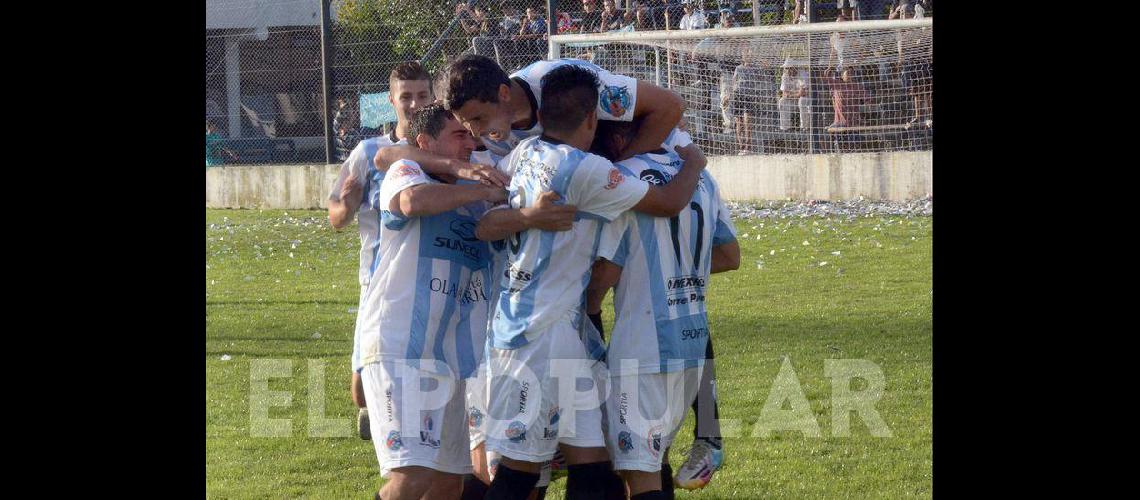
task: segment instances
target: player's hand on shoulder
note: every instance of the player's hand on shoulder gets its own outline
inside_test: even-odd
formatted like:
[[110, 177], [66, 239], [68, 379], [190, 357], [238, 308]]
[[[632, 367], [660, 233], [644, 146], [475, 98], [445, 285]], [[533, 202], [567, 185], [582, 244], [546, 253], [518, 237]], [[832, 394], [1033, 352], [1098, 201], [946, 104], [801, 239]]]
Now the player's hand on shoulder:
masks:
[[686, 146], [678, 146], [674, 148], [684, 163], [682, 166], [703, 169], [707, 164], [707, 160], [700, 148], [696, 143], [692, 143]]
[[523, 208], [522, 211], [526, 216], [532, 228], [548, 231], [566, 231], [572, 229], [577, 210], [576, 206], [563, 204], [558, 206], [554, 203], [562, 198], [555, 191], [546, 191], [539, 195], [534, 206], [530, 208]]
[[459, 178], [478, 181], [491, 186], [504, 187], [509, 184], [510, 178], [492, 166], [482, 164], [465, 162], [459, 161], [453, 170], [455, 175]]

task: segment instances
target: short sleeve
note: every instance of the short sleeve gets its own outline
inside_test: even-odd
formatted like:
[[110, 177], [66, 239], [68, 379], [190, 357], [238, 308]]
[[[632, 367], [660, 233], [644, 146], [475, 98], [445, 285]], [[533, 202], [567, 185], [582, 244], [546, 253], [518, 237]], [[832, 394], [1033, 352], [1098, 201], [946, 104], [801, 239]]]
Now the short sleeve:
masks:
[[676, 153], [675, 147], [685, 147], [693, 143], [691, 136], [688, 132], [675, 128], [670, 133], [663, 144], [664, 148], [670, 153]]
[[390, 166], [384, 180], [381, 185], [378, 202], [378, 207], [381, 209], [386, 228], [399, 230], [409, 218], [396, 213], [391, 212], [388, 208], [392, 199], [401, 192], [413, 186], [435, 182], [424, 172], [416, 162], [409, 160], [399, 160]]
[[[731, 219], [731, 213], [723, 199], [721, 198], [719, 188], [709, 175], [708, 180], [712, 181], [714, 187], [717, 210], [716, 226], [713, 231], [712, 241], [713, 246], [718, 246], [736, 241], [736, 230], [734, 224]], [[707, 173], [702, 174], [707, 176]]]
[[606, 259], [624, 268], [628, 255], [629, 240], [634, 214], [630, 212], [626, 212], [603, 226], [600, 238], [596, 257]]
[[645, 196], [650, 184], [635, 177], [623, 175], [620, 170], [607, 160], [592, 154], [585, 158], [574, 175], [571, 186], [572, 192], [567, 193], [568, 202], [575, 204], [580, 211], [595, 215], [610, 222], [635, 205]]
[[356, 172], [356, 183], [362, 188], [368, 180], [367, 174], [368, 170], [368, 164], [371, 160], [365, 152], [366, 146], [364, 142], [360, 142], [352, 151], [349, 156], [342, 165], [337, 178], [332, 187], [328, 200], [340, 201], [340, 197], [341, 187], [348, 176], [350, 172]]
[[601, 81], [602, 87], [599, 92], [599, 99], [598, 120], [632, 121], [637, 95], [637, 80], [627, 76], [613, 74], [601, 68], [596, 72]]

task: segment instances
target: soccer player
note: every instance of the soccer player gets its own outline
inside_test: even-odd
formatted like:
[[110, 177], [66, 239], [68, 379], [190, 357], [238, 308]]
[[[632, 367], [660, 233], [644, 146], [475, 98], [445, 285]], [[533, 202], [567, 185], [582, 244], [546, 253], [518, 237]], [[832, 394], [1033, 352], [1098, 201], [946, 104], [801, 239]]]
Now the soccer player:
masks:
[[[620, 267], [615, 293], [616, 318], [608, 353], [611, 391], [607, 400], [608, 440], [617, 470], [621, 471], [634, 498], [672, 498], [673, 481], [667, 462], [668, 451], [683, 419], [686, 407], [691, 401], [698, 416], [698, 434], [706, 422], [715, 423], [715, 415], [706, 415], [695, 403], [697, 388], [707, 389], [706, 399], [714, 395], [711, 345], [704, 303], [709, 274], [738, 268], [740, 255], [729, 211], [721, 199], [715, 180], [705, 171], [687, 207], [670, 219], [629, 212], [604, 228], [597, 252], [605, 267]], [[688, 490], [704, 487], [723, 459], [718, 431], [713, 438], [696, 439], [689, 460], [677, 474], [676, 484]], [[682, 159], [662, 148], [615, 164], [625, 176], [642, 179], [654, 185], [667, 185], [677, 174]], [[609, 156], [615, 155], [635, 135], [635, 124], [609, 122], [600, 126], [596, 143]], [[590, 303], [599, 307], [605, 291], [592, 284]], [[612, 276], [613, 272], [595, 266], [595, 277]]]
[[[362, 305], [365, 291], [378, 262], [376, 256], [380, 240], [380, 213], [369, 194], [377, 192], [384, 174], [374, 168], [372, 160], [379, 149], [398, 144], [405, 144], [412, 114], [431, 100], [431, 77], [417, 61], [398, 64], [391, 72], [389, 78], [390, 89], [389, 100], [397, 114], [397, 125], [390, 135], [366, 139], [357, 145], [343, 164], [328, 199], [329, 221], [334, 228], [341, 229], [349, 224], [353, 216], [357, 214], [361, 244], [358, 275], [361, 291], [358, 313]], [[357, 430], [362, 439], [370, 439], [367, 408], [360, 377], [359, 340], [359, 315], [353, 343], [351, 393], [352, 399], [358, 410]]]
[[[464, 379], [473, 375], [485, 340], [488, 298], [491, 294], [489, 246], [473, 236], [476, 225], [488, 202], [503, 201], [506, 193], [502, 188], [478, 183], [461, 185], [444, 183], [427, 175], [414, 161], [400, 160], [392, 165], [371, 201], [380, 211], [384, 232], [375, 258], [383, 262], [370, 281], [360, 313], [359, 352], [362, 379], [381, 476], [389, 479], [377, 496], [381, 498], [435, 498], [459, 496], [462, 474], [472, 474], [466, 422]], [[458, 160], [469, 158], [476, 145], [474, 138], [438, 104], [426, 106], [415, 114], [408, 132], [417, 147]]]
[[[579, 215], [570, 231], [556, 233], [531, 229], [512, 234], [492, 231], [502, 209], [488, 212], [475, 232], [479, 239], [493, 241], [508, 237], [508, 261], [488, 340], [489, 425], [486, 448], [503, 456], [486, 498], [525, 498], [538, 479], [539, 467], [561, 447], [568, 466], [567, 499], [595, 499], [616, 493], [624, 498], [624, 486], [614, 474], [602, 433], [600, 384], [605, 383], [604, 366], [591, 358], [581, 337], [585, 293], [602, 225], [630, 209], [665, 217], [677, 215], [688, 203], [706, 161], [695, 146], [680, 150], [685, 163], [671, 183], [659, 188], [636, 178], [625, 178], [608, 160], [585, 152], [591, 145], [597, 125], [600, 79], [590, 68], [568, 63], [549, 72], [541, 81], [541, 103], [537, 113], [543, 129], [542, 135], [521, 141], [505, 160], [512, 175], [509, 190], [510, 208], [532, 207], [546, 191], [554, 191], [563, 203], [575, 205]], [[592, 379], [595, 386], [586, 393], [577, 392], [570, 380]], [[563, 396], [572, 395], [569, 406]]]
[[[543, 128], [537, 116], [541, 103], [543, 77], [555, 69], [568, 65], [588, 68], [598, 75], [600, 98], [597, 105], [598, 119], [626, 121], [637, 119], [648, 124], [622, 154], [626, 157], [657, 148], [665, 139], [682, 116], [686, 104], [677, 94], [648, 82], [613, 74], [587, 61], [576, 59], [561, 59], [536, 62], [509, 75], [492, 59], [477, 55], [466, 55], [451, 63], [439, 79], [440, 89], [445, 104], [474, 135], [481, 138], [490, 151], [505, 157], [521, 140], [542, 134]], [[434, 157], [422, 151], [411, 151], [406, 147], [383, 152], [377, 160], [378, 165], [404, 155], [415, 160], [430, 171], [444, 173], [468, 166], [455, 164], [444, 158]], [[475, 175], [485, 176], [488, 182], [498, 183], [503, 177], [477, 169]]]

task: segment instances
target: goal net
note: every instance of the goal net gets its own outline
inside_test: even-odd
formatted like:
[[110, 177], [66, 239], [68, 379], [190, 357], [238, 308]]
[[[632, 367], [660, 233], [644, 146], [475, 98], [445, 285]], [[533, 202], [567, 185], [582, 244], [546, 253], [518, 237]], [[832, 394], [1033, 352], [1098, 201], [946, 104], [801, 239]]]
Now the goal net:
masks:
[[619, 32], [551, 36], [549, 57], [585, 58], [612, 72], [650, 81], [676, 92], [686, 101], [685, 126], [708, 155], [760, 154], [801, 154], [909, 150], [933, 149], [932, 82], [932, 19], [818, 23], [783, 26], [739, 27], [700, 30]]

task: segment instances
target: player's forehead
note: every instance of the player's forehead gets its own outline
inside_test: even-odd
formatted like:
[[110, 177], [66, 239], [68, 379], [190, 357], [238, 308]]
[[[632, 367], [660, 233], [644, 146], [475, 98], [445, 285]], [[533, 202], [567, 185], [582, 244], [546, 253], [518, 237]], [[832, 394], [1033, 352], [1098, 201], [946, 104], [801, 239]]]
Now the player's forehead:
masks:
[[479, 100], [481, 99], [469, 99], [460, 107], [452, 111], [456, 116], [466, 120], [470, 120], [478, 117], [489, 118], [499, 113], [499, 106], [495, 103]]
[[430, 92], [430, 81], [426, 80], [395, 80], [392, 85], [392, 94], [397, 95], [405, 93], [419, 94], [421, 93]]
[[456, 132], [461, 132], [468, 135], [467, 131], [459, 121], [453, 117], [447, 117], [449, 118], [444, 120], [444, 126], [440, 133], [440, 137], [452, 137], [460, 135]]

